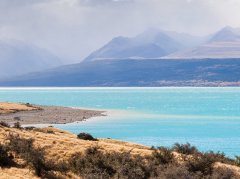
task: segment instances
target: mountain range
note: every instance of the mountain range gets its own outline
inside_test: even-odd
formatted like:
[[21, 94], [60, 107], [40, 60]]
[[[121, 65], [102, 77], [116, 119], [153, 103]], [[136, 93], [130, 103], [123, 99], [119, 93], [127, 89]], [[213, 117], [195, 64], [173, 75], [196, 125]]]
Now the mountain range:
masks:
[[240, 29], [235, 29], [230, 27], [226, 27], [211, 36], [206, 42], [198, 46], [184, 51], [180, 51], [169, 55], [164, 58], [172, 58], [183, 59], [181, 58], [190, 59], [195, 59], [212, 58], [216, 59], [227, 58], [239, 58], [240, 56]]
[[0, 78], [7, 78], [27, 73], [36, 71], [40, 71], [58, 66], [62, 64], [61, 60], [56, 56], [47, 50], [38, 47], [31, 44], [28, 44], [21, 41], [13, 40], [4, 40], [0, 41]]
[[180, 51], [187, 48], [201, 44], [204, 40], [204, 38], [197, 37], [182, 33], [173, 32], [169, 31], [164, 31], [152, 28], [132, 38], [119, 36], [113, 39], [108, 43], [99, 49], [92, 53], [87, 57], [83, 60], [88, 61], [112, 59], [142, 59], [157, 58], [166, 56], [175, 52]]
[[[204, 37], [197, 37], [186, 34], [179, 33], [154, 29], [150, 29], [134, 37], [117, 37], [112, 40], [101, 48], [92, 53], [81, 62], [77, 64], [67, 65], [59, 67], [10, 78], [6, 80], [0, 80], [0, 86], [240, 86], [240, 30], [229, 27], [226, 27], [215, 33]], [[51, 55], [43, 59], [50, 59]], [[49, 68], [49, 65], [44, 66]], [[39, 53], [33, 53], [34, 55]]]

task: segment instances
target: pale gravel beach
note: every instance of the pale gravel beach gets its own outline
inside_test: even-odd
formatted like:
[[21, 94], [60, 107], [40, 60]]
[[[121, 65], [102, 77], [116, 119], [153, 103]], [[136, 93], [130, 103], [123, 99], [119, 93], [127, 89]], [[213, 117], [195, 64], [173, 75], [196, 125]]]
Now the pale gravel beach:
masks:
[[52, 106], [47, 106], [33, 105], [34, 107], [38, 107], [42, 109], [40, 110], [24, 111], [19, 111], [14, 113], [4, 114], [0, 114], [0, 121], [3, 121], [9, 123], [10, 125], [16, 122], [21, 122], [19, 123], [25, 125], [28, 124], [60, 124], [71, 123], [79, 121], [84, 121], [87, 119], [94, 117], [101, 116], [105, 116], [105, 111], [90, 110], [73, 108], [68, 107]]

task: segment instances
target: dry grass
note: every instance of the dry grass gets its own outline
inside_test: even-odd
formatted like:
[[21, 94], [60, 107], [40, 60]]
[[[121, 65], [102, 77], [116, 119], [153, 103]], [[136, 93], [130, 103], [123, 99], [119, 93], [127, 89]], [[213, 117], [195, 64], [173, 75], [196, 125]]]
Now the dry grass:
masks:
[[[140, 145], [108, 139], [100, 139], [97, 141], [89, 141], [78, 139], [77, 136], [68, 132], [64, 131], [54, 128], [48, 128], [29, 130], [30, 131], [11, 128], [6, 128], [2, 127], [0, 130], [0, 143], [3, 144], [7, 142], [6, 138], [8, 134], [17, 134], [24, 138], [31, 138], [35, 139], [34, 141], [34, 145], [40, 147], [45, 147], [47, 156], [46, 157], [56, 162], [61, 161], [67, 161], [74, 153], [79, 152], [84, 152], [88, 147], [98, 146], [101, 150], [107, 152], [116, 151], [122, 152], [126, 151], [130, 151], [134, 154], [147, 155], [151, 154], [152, 151], [147, 147]], [[34, 176], [32, 172], [28, 169], [7, 168], [5, 169], [0, 169], [1, 174], [0, 179], [15, 178], [29, 178], [33, 179], [39, 177]], [[67, 178], [79, 178], [72, 174], [69, 174]]]
[[124, 142], [108, 139], [100, 139], [97, 141], [89, 141], [78, 139], [77, 136], [68, 132], [64, 131], [54, 128], [50, 128], [36, 129], [28, 131], [24, 130], [19, 130], [12, 128], [0, 128], [0, 141], [1, 143], [5, 140], [8, 133], [15, 133], [19, 135], [24, 138], [31, 138], [35, 139], [34, 144], [35, 145], [42, 148], [45, 147], [48, 155], [47, 157], [49, 157], [57, 161], [60, 160], [66, 160], [73, 154], [77, 152], [84, 152], [87, 148], [97, 146], [100, 150], [108, 152], [114, 151], [117, 152], [127, 152], [131, 151], [132, 154], [150, 155], [152, 151], [147, 147], [141, 145]]
[[214, 165], [214, 167], [215, 169], [220, 168], [228, 169], [229, 170], [233, 171], [233, 172], [238, 174], [238, 175], [240, 179], [240, 167], [227, 164], [219, 163], [221, 162], [216, 162]]
[[[70, 133], [59, 129], [49, 127], [49, 128], [28, 130], [0, 127], [0, 143], [3, 144], [8, 142], [7, 139], [8, 134], [17, 134], [21, 137], [26, 138], [34, 138], [34, 146], [42, 148], [44, 147], [47, 155], [46, 158], [57, 162], [64, 161], [68, 161], [71, 156], [77, 152], [81, 152], [84, 153], [88, 148], [97, 146], [100, 151], [109, 153], [114, 152], [131, 152], [131, 154], [138, 154], [142, 156], [151, 155], [153, 151], [149, 148], [141, 145], [124, 142], [110, 139], [100, 139], [97, 141], [89, 141], [78, 139], [76, 135]], [[15, 168], [14, 167], [10, 168], [0, 169], [1, 174], [0, 179], [11, 178], [38, 178], [27, 168]], [[233, 171], [236, 175], [240, 177], [240, 167], [224, 164], [218, 162], [214, 164], [214, 168], [225, 168]], [[79, 178], [71, 173], [62, 178]], [[177, 158], [181, 158], [181, 154], [174, 152], [174, 156]]]
[[40, 110], [38, 109], [40, 108], [36, 107], [29, 105], [21, 103], [16, 103], [4, 102], [0, 102], [0, 114], [6, 114], [13, 113], [21, 111], [25, 111]]
[[13, 168], [9, 168], [1, 169], [0, 167], [0, 179], [37, 179], [40, 177], [36, 177], [29, 169], [23, 169], [17, 168], [11, 167]]

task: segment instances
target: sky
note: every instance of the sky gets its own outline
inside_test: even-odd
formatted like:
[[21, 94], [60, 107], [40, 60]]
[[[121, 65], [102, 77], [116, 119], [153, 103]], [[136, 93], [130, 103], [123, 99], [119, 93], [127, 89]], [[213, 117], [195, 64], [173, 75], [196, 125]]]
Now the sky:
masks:
[[225, 26], [240, 27], [240, 0], [0, 0], [0, 39], [14, 39], [23, 41], [30, 44], [33, 44], [46, 49], [63, 59], [67, 63], [74, 63], [79, 62], [90, 53], [106, 43], [116, 36], [134, 36], [149, 28], [157, 28], [161, 29], [187, 33], [200, 36], [206, 35], [217, 31]]

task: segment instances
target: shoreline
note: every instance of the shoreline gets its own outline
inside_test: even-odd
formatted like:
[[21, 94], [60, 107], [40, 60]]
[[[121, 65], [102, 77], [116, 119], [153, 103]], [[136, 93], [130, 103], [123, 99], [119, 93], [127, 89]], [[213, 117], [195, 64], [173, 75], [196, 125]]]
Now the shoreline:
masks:
[[[78, 122], [85, 121], [90, 118], [95, 117], [106, 116], [105, 111], [92, 110], [75, 108], [67, 107], [55, 106], [35, 105], [31, 105], [35, 108], [38, 108], [38, 110], [31, 110], [27, 111], [21, 110], [11, 113], [4, 114], [0, 114], [0, 120], [9, 124], [12, 125], [17, 122], [18, 122], [22, 125], [26, 125], [45, 124], [64, 124]], [[5, 103], [14, 105], [20, 103]], [[20, 105], [24, 105], [26, 104], [22, 104]]]

